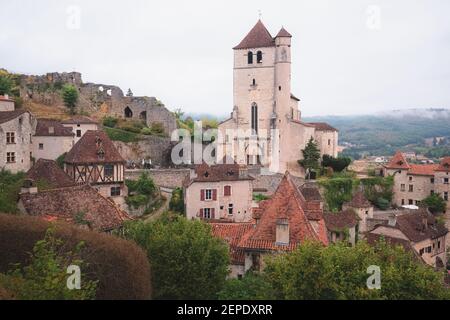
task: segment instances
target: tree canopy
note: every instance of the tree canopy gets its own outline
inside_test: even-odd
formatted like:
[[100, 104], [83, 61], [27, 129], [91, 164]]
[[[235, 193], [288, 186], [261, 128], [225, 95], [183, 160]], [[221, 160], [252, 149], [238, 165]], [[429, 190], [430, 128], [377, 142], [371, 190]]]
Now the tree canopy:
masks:
[[440, 213], [444, 212], [446, 209], [446, 201], [438, 194], [435, 193], [430, 195], [422, 201], [422, 205], [428, 208], [433, 214]]
[[75, 108], [78, 101], [79, 96], [77, 88], [75, 86], [68, 84], [67, 84], [63, 86], [62, 91], [62, 96], [65, 106], [70, 109], [70, 111], [73, 115], [75, 112]]
[[306, 148], [302, 150], [303, 158], [303, 159], [298, 161], [301, 166], [306, 169], [313, 170], [318, 168], [320, 164], [319, 165], [320, 155], [320, 151], [317, 144], [314, 140], [312, 136], [309, 141], [305, 147]]

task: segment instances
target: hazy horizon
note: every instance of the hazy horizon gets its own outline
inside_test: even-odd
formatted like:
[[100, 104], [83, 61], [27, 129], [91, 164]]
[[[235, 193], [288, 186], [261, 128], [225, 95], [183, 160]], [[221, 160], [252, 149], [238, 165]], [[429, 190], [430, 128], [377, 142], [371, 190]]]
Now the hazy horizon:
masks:
[[379, 111], [418, 108], [450, 108], [450, 19], [446, 16], [450, 9], [450, 2], [443, 0], [418, 1], [350, 0], [343, 3], [329, 0], [303, 1], [265, 1], [240, 3], [209, 1], [154, 1], [132, 0], [125, 4], [121, 1], [47, 0], [40, 1], [21, 0], [2, 4], [1, 19], [5, 27], [0, 34], [0, 67], [14, 72], [39, 75], [49, 72], [81, 71], [84, 81], [118, 86], [125, 92], [130, 87], [136, 96], [145, 95], [158, 97], [170, 110], [181, 108], [187, 113], [206, 113], [225, 118], [232, 110], [233, 53], [231, 48], [240, 42], [257, 21], [261, 9], [263, 22], [274, 36], [283, 25], [293, 36], [292, 55], [292, 92], [301, 99], [300, 108], [304, 117], [322, 116], [372, 114]]

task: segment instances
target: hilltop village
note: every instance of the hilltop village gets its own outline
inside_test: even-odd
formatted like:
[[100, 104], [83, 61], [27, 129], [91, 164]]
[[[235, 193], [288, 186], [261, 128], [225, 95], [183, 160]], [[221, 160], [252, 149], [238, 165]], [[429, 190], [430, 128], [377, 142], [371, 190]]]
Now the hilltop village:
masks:
[[[107, 276], [97, 278], [102, 285], [89, 298], [116, 298], [238, 298], [239, 284], [255, 277], [263, 282], [265, 272], [278, 272], [291, 263], [300, 268], [294, 261], [308, 255], [334, 253], [336, 266], [313, 265], [325, 272], [342, 267], [338, 262], [352, 252], [360, 254], [361, 269], [343, 276], [366, 275], [365, 256], [400, 270], [418, 270], [426, 275], [426, 287], [440, 288], [423, 294], [446, 294], [448, 233], [450, 217], [449, 187], [450, 157], [445, 157], [435, 164], [410, 163], [401, 151], [384, 161], [372, 172], [352, 172], [351, 159], [339, 156], [339, 130], [324, 122], [307, 122], [302, 119], [300, 100], [291, 87], [291, 63], [297, 54], [291, 51], [292, 36], [284, 27], [273, 37], [260, 19], [246, 36], [233, 48], [234, 62], [233, 104], [230, 108], [230, 117], [216, 125], [223, 140], [215, 141], [214, 163], [174, 165], [171, 160], [172, 151], [177, 142], [171, 139], [176, 128], [189, 128], [189, 121], [176, 112], [171, 112], [156, 98], [133, 96], [130, 89], [125, 95], [119, 87], [83, 82], [79, 73], [54, 73], [43, 76], [20, 76], [15, 79], [17, 87], [0, 96], [0, 185], [5, 194], [0, 199], [0, 237], [19, 237], [17, 230], [45, 237], [43, 230], [53, 225], [63, 225], [60, 236], [77, 240], [86, 238], [91, 251], [99, 242], [105, 255], [93, 254], [96, 258], [112, 256], [111, 262], [127, 252], [134, 255], [119, 263], [127, 275], [119, 280], [109, 261], [93, 262], [105, 267], [121, 288], [126, 287], [121, 294], [106, 290]], [[377, 298], [404, 297], [396, 292], [370, 293], [364, 277], [357, 276], [354, 291], [336, 290], [336, 298]], [[404, 268], [382, 259], [380, 252], [401, 256], [410, 268]], [[292, 296], [280, 289], [268, 298], [327, 298], [326, 294], [318, 291], [317, 296]], [[0, 277], [0, 295], [21, 296]], [[13, 239], [7, 243], [9, 251], [31, 250], [34, 243], [23, 242], [16, 250]], [[69, 101], [71, 87], [78, 97], [71, 110]], [[16, 255], [5, 257], [0, 252], [0, 260], [17, 263]], [[1, 263], [0, 274], [8, 272], [6, 264]], [[109, 241], [115, 244], [111, 249], [104, 244]], [[135, 284], [147, 282], [151, 288]], [[293, 276], [287, 267], [288, 280]]]

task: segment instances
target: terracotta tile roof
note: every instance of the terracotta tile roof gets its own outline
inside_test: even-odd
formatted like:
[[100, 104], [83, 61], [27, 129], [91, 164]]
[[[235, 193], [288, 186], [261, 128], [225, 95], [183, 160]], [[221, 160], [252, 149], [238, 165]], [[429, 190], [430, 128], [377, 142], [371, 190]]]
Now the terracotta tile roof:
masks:
[[69, 119], [61, 122], [64, 124], [98, 124], [98, 122], [89, 117], [80, 115], [76, 115]]
[[410, 251], [414, 252], [414, 250], [408, 240], [392, 237], [386, 235], [373, 233], [367, 233], [366, 236], [367, 243], [373, 246], [374, 245], [382, 239], [384, 239], [386, 243], [391, 244], [389, 245], [396, 246], [401, 245], [405, 250], [406, 251]]
[[88, 130], [78, 142], [73, 147], [66, 156], [64, 161], [71, 164], [90, 163], [125, 163], [125, 161], [117, 150], [112, 142], [104, 131], [96, 130]]
[[314, 185], [309, 183], [306, 183], [299, 187], [301, 193], [307, 201], [323, 201], [322, 197], [318, 188]]
[[[422, 209], [412, 211], [409, 213], [401, 215], [397, 217], [397, 222], [396, 227], [404, 233], [410, 240], [414, 242], [418, 242], [422, 241], [426, 239], [434, 239], [443, 236], [448, 233], [447, 228], [443, 225], [439, 224], [434, 216], [428, 212], [428, 210], [424, 208], [420, 208]], [[427, 222], [427, 227], [424, 226], [423, 221], [425, 217]]]
[[15, 101], [13, 100], [8, 97], [8, 98], [2, 95], [0, 95], [0, 101], [13, 102]]
[[450, 170], [450, 157], [446, 157], [442, 159], [436, 171], [442, 171], [449, 172]]
[[355, 208], [367, 208], [372, 206], [372, 205], [367, 199], [365, 196], [363, 191], [357, 191], [350, 202], [345, 203], [346, 205]]
[[74, 181], [60, 168], [58, 166], [56, 162], [52, 160], [39, 159], [27, 173], [27, 178], [32, 180], [36, 182], [43, 181], [48, 184], [50, 189], [67, 187], [75, 185]]
[[241, 169], [245, 171], [246, 168], [236, 163], [232, 164], [225, 164], [227, 163], [212, 165], [210, 166], [205, 163], [195, 166], [194, 170], [197, 177], [190, 179], [189, 184], [196, 182], [210, 182], [227, 181], [250, 180], [254, 179], [251, 175], [243, 173], [240, 174]]
[[58, 120], [48, 119], [38, 119], [34, 136], [63, 136], [72, 137], [75, 135], [74, 134], [71, 129], [63, 126]]
[[406, 159], [403, 154], [399, 151], [397, 151], [393, 157], [385, 167], [389, 169], [409, 169], [410, 167]]
[[408, 172], [409, 175], [417, 175], [434, 176], [434, 171], [438, 169], [439, 165], [435, 164], [410, 164], [410, 168]]
[[49, 190], [32, 194], [21, 194], [20, 198], [27, 213], [33, 216], [40, 216], [46, 219], [53, 219], [62, 220], [71, 223], [77, 224], [77, 216], [81, 214], [80, 218], [88, 223], [89, 227], [94, 230], [101, 231], [107, 231], [115, 229], [121, 226], [123, 222], [131, 219], [126, 212], [121, 210], [110, 200], [104, 197], [89, 185], [79, 186]]
[[352, 228], [358, 224], [359, 218], [353, 210], [349, 209], [337, 213], [333, 213], [329, 212], [324, 213], [324, 218], [326, 225], [327, 229], [331, 231], [342, 231], [345, 229]]
[[[260, 208], [255, 212], [259, 212], [260, 218], [254, 229], [245, 235], [239, 244], [240, 248], [254, 249], [259, 250], [291, 250], [305, 240], [314, 240], [319, 241], [326, 245], [328, 244], [327, 236], [325, 231], [323, 217], [319, 221], [315, 221], [317, 230], [313, 226], [312, 222], [308, 218], [303, 208], [306, 206], [306, 201], [291, 179], [289, 173], [286, 173], [271, 199], [260, 202]], [[287, 219], [289, 226], [290, 241], [288, 245], [281, 245], [276, 243], [276, 224], [279, 219]]]
[[282, 27], [276, 36], [277, 37], [292, 37], [292, 35], [285, 29], [283, 28], [285, 27]]
[[14, 119], [27, 112], [26, 110], [21, 109], [17, 109], [13, 111], [1, 111], [0, 114], [0, 124], [10, 121]]
[[260, 19], [256, 24], [242, 41], [236, 46], [232, 49], [247, 49], [254, 48], [271, 47], [275, 46], [274, 40], [270, 33], [264, 25]]
[[210, 223], [212, 230], [213, 235], [226, 241], [229, 246], [231, 259], [231, 263], [235, 265], [244, 265], [245, 261], [244, 251], [237, 247], [243, 236], [253, 228], [253, 224], [249, 223]]
[[338, 131], [337, 129], [326, 123], [322, 122], [310, 122], [312, 123], [308, 123], [316, 128], [316, 130], [321, 131]]

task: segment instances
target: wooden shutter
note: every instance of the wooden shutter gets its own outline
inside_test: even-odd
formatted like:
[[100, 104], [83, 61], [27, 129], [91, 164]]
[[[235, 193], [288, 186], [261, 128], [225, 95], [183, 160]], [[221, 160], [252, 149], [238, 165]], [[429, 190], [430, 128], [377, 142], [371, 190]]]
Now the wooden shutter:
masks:
[[204, 218], [204, 214], [203, 209], [200, 209], [200, 218]]
[[217, 189], [213, 189], [212, 192], [212, 197], [213, 199], [211, 200], [216, 201], [217, 199]]
[[200, 197], [201, 201], [204, 201], [205, 199], [205, 191], [203, 188], [200, 193]]
[[215, 208], [211, 208], [211, 219], [215, 219]]
[[224, 186], [224, 196], [230, 196], [231, 194], [231, 186]]

